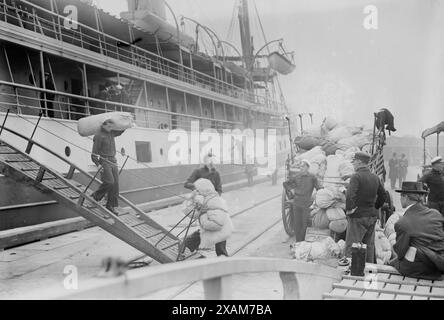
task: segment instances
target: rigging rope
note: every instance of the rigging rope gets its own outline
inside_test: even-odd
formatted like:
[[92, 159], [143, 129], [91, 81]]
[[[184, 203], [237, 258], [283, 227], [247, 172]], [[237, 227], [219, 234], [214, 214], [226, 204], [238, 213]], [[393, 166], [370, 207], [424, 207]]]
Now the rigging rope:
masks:
[[[260, 18], [259, 12], [255, 0], [253, 0], [253, 2], [255, 10], [259, 23], [265, 43], [268, 43], [264, 28], [262, 22]], [[287, 113], [288, 111], [288, 110], [280, 82], [279, 78], [276, 74], [276, 81], [277, 83], [280, 96], [281, 103], [285, 106]], [[269, 47], [268, 49], [268, 45], [266, 48], [269, 54], [271, 53]]]
[[234, 30], [236, 22], [236, 13], [238, 5], [238, 0], [236, 0], [233, 6], [232, 16], [231, 19], [227, 34], [225, 38], [227, 42], [230, 42], [230, 39], [231, 41], [234, 34]]

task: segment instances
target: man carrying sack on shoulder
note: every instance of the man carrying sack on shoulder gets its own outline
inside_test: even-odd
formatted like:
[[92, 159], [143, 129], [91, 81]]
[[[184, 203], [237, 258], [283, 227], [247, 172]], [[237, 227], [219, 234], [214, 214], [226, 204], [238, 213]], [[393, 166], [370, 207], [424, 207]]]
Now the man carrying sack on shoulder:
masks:
[[97, 167], [102, 166], [103, 169], [102, 174], [102, 184], [97, 191], [92, 194], [92, 197], [99, 202], [107, 195], [106, 208], [113, 214], [118, 215], [115, 209], [118, 205], [119, 187], [119, 172], [116, 157], [115, 137], [122, 135], [124, 131], [118, 131], [114, 130], [114, 122], [110, 119], [103, 122], [100, 132], [95, 135], [93, 141], [94, 140], [91, 159]]
[[351, 177], [346, 196], [346, 209], [348, 224], [346, 236], [346, 248], [345, 257], [339, 262], [342, 267], [350, 264], [352, 244], [357, 243], [362, 243], [367, 245], [367, 262], [371, 263], [375, 263], [375, 228], [378, 217], [378, 211], [383, 205], [386, 199], [386, 193], [382, 183], [378, 176], [372, 173], [369, 167], [371, 156], [364, 152], [357, 152], [352, 161], [355, 171]]
[[403, 182], [401, 190], [396, 190], [401, 196], [401, 203], [403, 208], [406, 209], [404, 216], [395, 224], [396, 240], [393, 249], [397, 257], [389, 263], [398, 270], [402, 275], [410, 277], [420, 278], [428, 280], [437, 280], [441, 278], [444, 272], [444, 217], [437, 210], [426, 207], [423, 203], [424, 199], [427, 194], [421, 182]]

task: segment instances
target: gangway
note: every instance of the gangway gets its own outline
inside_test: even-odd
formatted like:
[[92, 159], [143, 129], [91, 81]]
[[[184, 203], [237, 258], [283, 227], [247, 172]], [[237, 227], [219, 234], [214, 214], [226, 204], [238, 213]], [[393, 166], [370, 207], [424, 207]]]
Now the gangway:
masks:
[[[112, 214], [102, 205], [93, 199], [90, 187], [94, 181], [100, 182], [97, 178], [97, 174], [93, 176], [42, 144], [14, 130], [7, 127], [3, 124], [0, 129], [0, 173], [15, 180], [19, 183], [34, 187], [48, 195], [61, 204], [74, 210], [81, 216], [162, 264], [198, 257], [185, 248], [183, 252], [179, 252], [181, 240], [148, 216], [126, 198], [119, 196], [119, 203], [126, 206], [125, 211], [117, 215]], [[55, 157], [67, 164], [70, 168], [67, 174], [62, 174], [37, 161], [30, 153], [36, 146], [50, 156]], [[26, 150], [22, 151], [6, 142], [1, 136], [3, 130], [27, 142]], [[73, 179], [75, 173], [82, 175], [91, 181], [86, 186]]]

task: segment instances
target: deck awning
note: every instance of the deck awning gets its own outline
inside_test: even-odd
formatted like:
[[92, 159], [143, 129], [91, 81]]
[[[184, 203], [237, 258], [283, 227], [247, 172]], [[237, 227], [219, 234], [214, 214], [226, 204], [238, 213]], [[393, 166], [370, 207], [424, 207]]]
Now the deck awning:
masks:
[[424, 139], [431, 135], [435, 134], [439, 134], [440, 132], [444, 132], [444, 121], [429, 129], [425, 130], [422, 134], [422, 138]]

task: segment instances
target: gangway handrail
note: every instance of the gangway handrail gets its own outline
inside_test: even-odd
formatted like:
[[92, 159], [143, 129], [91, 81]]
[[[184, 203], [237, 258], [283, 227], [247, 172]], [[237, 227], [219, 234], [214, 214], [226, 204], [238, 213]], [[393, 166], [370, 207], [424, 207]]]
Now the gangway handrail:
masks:
[[[320, 264], [303, 262], [287, 259], [261, 258], [232, 258], [218, 257], [220, 258], [202, 259], [151, 267], [147, 269], [139, 269], [127, 271], [125, 275], [117, 278], [105, 279], [94, 278], [83, 284], [76, 290], [70, 292], [66, 290], [48, 290], [47, 293], [39, 291], [39, 299], [128, 299], [147, 298], [148, 295], [158, 291], [199, 281], [203, 281], [205, 299], [210, 300], [228, 299], [232, 298], [230, 285], [231, 275], [251, 273], [279, 273], [283, 288], [283, 299], [288, 300], [297, 300], [301, 298], [300, 277], [305, 277], [315, 286], [320, 284], [320, 299], [323, 293], [329, 290], [329, 286], [341, 279], [342, 274], [340, 270]], [[315, 281], [322, 279], [322, 285]]]
[[[69, 165], [71, 170], [73, 168], [83, 175], [90, 179], [99, 183], [101, 183], [101, 181], [76, 165], [72, 162], [38, 142], [14, 130], [2, 125], [2, 129], [7, 131], [23, 139], [29, 143], [38, 147], [59, 159]], [[64, 180], [64, 183], [68, 184], [71, 188], [77, 191], [84, 198], [91, 202], [96, 204], [100, 206], [94, 199], [86, 194], [86, 192], [81, 190], [72, 184], [65, 178], [57, 172], [53, 170], [48, 168], [48, 171], [59, 178]], [[124, 197], [119, 194], [118, 199], [124, 203], [136, 212], [144, 217], [145, 213], [133, 203]], [[156, 222], [152, 221], [155, 227], [166, 233], [171, 237], [176, 239], [176, 237], [170, 233], [162, 226]], [[0, 136], [0, 141], [2, 141], [1, 138]]]

